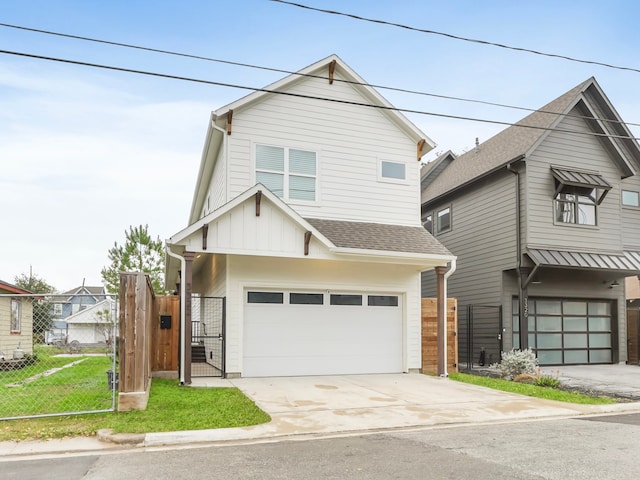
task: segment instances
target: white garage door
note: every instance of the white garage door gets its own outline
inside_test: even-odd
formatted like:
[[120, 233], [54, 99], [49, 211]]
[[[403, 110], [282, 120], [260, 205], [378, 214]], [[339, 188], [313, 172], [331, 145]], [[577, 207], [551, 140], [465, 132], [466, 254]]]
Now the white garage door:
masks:
[[244, 350], [242, 375], [246, 377], [346, 374], [383, 373], [400, 373], [403, 366], [402, 304], [401, 297], [395, 294], [334, 293], [278, 291], [245, 291]]

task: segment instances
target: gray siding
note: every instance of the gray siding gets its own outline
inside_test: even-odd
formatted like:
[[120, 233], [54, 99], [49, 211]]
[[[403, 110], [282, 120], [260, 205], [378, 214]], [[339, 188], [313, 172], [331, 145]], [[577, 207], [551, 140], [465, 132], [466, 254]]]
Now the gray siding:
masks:
[[[621, 206], [622, 222], [622, 241], [625, 249], [634, 250], [640, 250], [640, 207]], [[623, 180], [622, 182], [621, 189], [640, 192], [640, 177], [637, 175]]]
[[[452, 229], [448, 232], [435, 237], [457, 256], [457, 271], [450, 277], [448, 285], [448, 296], [458, 298], [459, 312], [463, 310], [462, 306], [469, 304], [499, 304], [502, 287], [501, 271], [506, 269], [515, 268], [516, 260], [515, 210], [515, 176], [506, 171], [476, 187], [471, 189], [449, 203], [440, 204], [429, 210], [433, 212], [450, 204], [452, 216]], [[423, 297], [435, 296], [435, 280], [433, 274], [424, 273], [422, 292]]]
[[[545, 248], [576, 249], [604, 252], [616, 252], [622, 249], [620, 205], [620, 171], [596, 137], [558, 132], [551, 132], [531, 155], [527, 161], [526, 201], [528, 213], [526, 240], [528, 245]], [[562, 224], [554, 224], [553, 199], [555, 188], [554, 180], [550, 170], [551, 165], [598, 171], [613, 187], [597, 210], [597, 226], [589, 226]], [[565, 118], [559, 125], [558, 129], [589, 132], [589, 128], [583, 120], [576, 118]], [[580, 115], [575, 109], [572, 114]]]

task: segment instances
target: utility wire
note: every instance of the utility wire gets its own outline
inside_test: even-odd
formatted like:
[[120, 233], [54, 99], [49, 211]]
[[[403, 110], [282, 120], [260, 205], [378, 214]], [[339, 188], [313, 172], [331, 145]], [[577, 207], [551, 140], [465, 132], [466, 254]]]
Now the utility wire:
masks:
[[[161, 49], [77, 35], [51, 31], [4, 23], [0, 23], [0, 27], [4, 27], [66, 38], [139, 50], [187, 58], [231, 65], [274, 72], [320, 79], [326, 79], [326, 76], [302, 73], [283, 69], [214, 58], [192, 54]], [[445, 95], [394, 87], [335, 78], [334, 81], [354, 85], [367, 86], [372, 88], [443, 99], [472, 103], [530, 112], [537, 112], [561, 115], [556, 112], [552, 112], [536, 109], [486, 101]], [[619, 120], [598, 118], [596, 119], [604, 122], [640, 126], [640, 123], [624, 122]], [[586, 116], [569, 114], [568, 117], [587, 119], [593, 119]]]
[[357, 20], [402, 28], [413, 31], [441, 36], [453, 39], [511, 50], [529, 53], [547, 57], [558, 58], [574, 62], [601, 66], [614, 69], [629, 71], [640, 73], [640, 69], [630, 67], [618, 66], [602, 62], [580, 59], [559, 54], [548, 53], [520, 47], [516, 47], [484, 40], [470, 38], [432, 30], [419, 28], [397, 23], [377, 19], [373, 19], [343, 12], [313, 7], [306, 5], [285, 0], [268, 0], [271, 1], [313, 11], [352, 18]]
[[378, 105], [360, 102], [324, 97], [253, 87], [202, 79], [127, 68], [60, 58], [0, 49], [0, 54], [4, 54], [49, 61], [109, 70], [184, 81], [253, 91], [321, 101], [372, 108], [383, 110], [452, 119], [472, 121], [507, 126], [517, 126], [523, 128], [600, 137], [636, 140], [640, 139], [631, 136], [607, 134], [592, 132], [586, 132], [517, 124], [507, 122], [455, 115], [409, 109], [383, 105]]

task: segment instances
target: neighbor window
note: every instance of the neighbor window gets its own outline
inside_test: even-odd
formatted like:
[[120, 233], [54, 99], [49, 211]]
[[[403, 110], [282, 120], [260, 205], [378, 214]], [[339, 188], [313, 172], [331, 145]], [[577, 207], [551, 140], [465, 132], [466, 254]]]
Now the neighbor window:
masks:
[[21, 301], [18, 299], [11, 299], [11, 312], [10, 325], [10, 329], [12, 333], [20, 333], [21, 329]]
[[402, 180], [406, 180], [406, 165], [403, 163], [387, 161], [381, 161], [380, 168], [380, 174], [383, 179]]
[[437, 212], [436, 229], [437, 233], [442, 233], [447, 231], [451, 229], [451, 210], [449, 206]]
[[636, 207], [640, 206], [639, 192], [635, 191], [630, 191], [622, 190], [622, 204], [626, 206], [631, 206]]
[[295, 200], [316, 201], [317, 156], [315, 152], [288, 148], [263, 145], [256, 145], [256, 182], [262, 184], [278, 196], [286, 200]]
[[566, 186], [555, 196], [555, 222], [564, 223], [586, 225], [596, 225], [597, 190], [594, 188], [570, 186]]

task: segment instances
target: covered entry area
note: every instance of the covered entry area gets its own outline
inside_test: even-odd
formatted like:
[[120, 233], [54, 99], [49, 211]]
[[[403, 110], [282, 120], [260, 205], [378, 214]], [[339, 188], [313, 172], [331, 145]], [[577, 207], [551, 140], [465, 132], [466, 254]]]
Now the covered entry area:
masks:
[[380, 373], [399, 373], [403, 371], [403, 297], [397, 294], [381, 293], [327, 292], [320, 290], [293, 291], [282, 289], [246, 290], [245, 295], [244, 341], [243, 348], [243, 374], [249, 377]]

